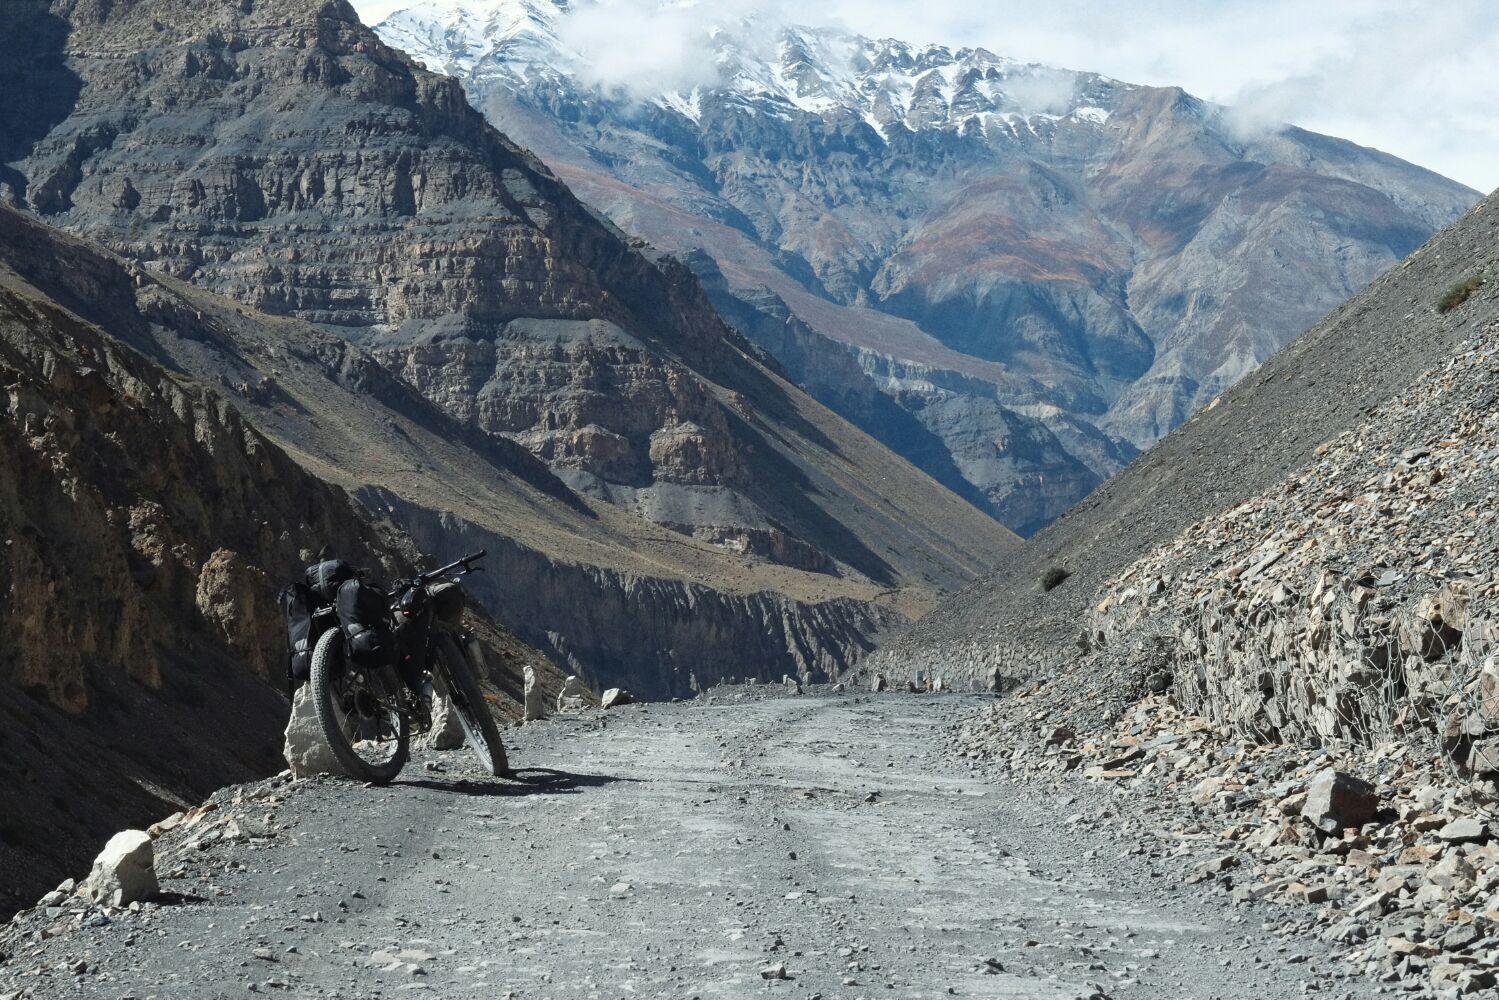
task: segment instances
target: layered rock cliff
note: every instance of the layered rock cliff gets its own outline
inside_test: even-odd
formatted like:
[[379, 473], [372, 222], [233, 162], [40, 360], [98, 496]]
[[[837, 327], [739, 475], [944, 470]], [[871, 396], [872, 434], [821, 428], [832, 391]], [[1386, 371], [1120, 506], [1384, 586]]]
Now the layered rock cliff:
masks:
[[[734, 593], [687, 581], [598, 566], [564, 563], [453, 515], [415, 507], [385, 491], [372, 489], [361, 497], [372, 509], [388, 513], [422, 545], [484, 546], [490, 553], [490, 573], [475, 580], [469, 589], [519, 627], [522, 636], [568, 670], [653, 698], [689, 697], [717, 683], [753, 678], [771, 683], [789, 674], [808, 683], [829, 683], [873, 648], [879, 632], [905, 622], [895, 610], [845, 596], [817, 602], [795, 600], [773, 590]], [[565, 605], [573, 611], [563, 619], [556, 610]], [[724, 649], [735, 650], [726, 661]]]
[[[641, 93], [641, 80], [594, 82], [606, 73], [568, 46], [567, 18], [587, 10], [553, 1], [414, 0], [377, 26], [386, 41], [457, 77], [493, 122], [540, 155], [579, 195], [635, 235], [677, 252], [706, 251], [723, 271], [730, 292], [755, 302], [766, 288], [833, 350], [850, 348], [878, 362], [806, 379], [808, 390], [944, 482], [957, 473], [1008, 526], [1029, 535], [1476, 201], [1477, 193], [1392, 157], [1298, 129], [1248, 130], [1232, 113], [1172, 88], [1141, 87], [1089, 74], [1023, 64], [991, 53], [794, 27], [766, 40], [764, 18], [741, 22], [730, 12], [704, 42], [719, 70], [692, 90]], [[925, 427], [922, 435], [864, 403], [872, 387]], [[796, 373], [805, 347], [745, 329]]]

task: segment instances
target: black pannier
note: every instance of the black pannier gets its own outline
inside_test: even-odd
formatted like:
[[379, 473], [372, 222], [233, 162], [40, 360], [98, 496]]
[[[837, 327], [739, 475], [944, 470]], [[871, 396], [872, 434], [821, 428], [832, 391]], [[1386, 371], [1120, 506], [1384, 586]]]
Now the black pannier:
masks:
[[335, 606], [340, 624], [348, 641], [348, 650], [351, 663], [357, 668], [368, 672], [396, 665], [396, 642], [388, 620], [388, 597], [380, 590], [355, 578], [347, 580], [338, 588]]
[[287, 681], [289, 695], [309, 678], [312, 654], [318, 640], [332, 622], [327, 618], [315, 618], [315, 612], [326, 605], [310, 587], [302, 583], [293, 583], [284, 588], [277, 597], [287, 622], [288, 645]]

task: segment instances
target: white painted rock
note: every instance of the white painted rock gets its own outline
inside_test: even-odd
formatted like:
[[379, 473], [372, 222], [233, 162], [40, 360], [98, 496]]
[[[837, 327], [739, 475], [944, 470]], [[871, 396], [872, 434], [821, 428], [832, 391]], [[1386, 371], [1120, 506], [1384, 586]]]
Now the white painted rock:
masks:
[[302, 778], [317, 774], [344, 775], [344, 771], [328, 746], [317, 720], [311, 695], [311, 684], [302, 684], [293, 697], [291, 713], [285, 733], [284, 754], [294, 778]]
[[454, 750], [462, 748], [465, 742], [465, 734], [458, 716], [441, 682], [435, 682], [431, 705], [432, 719], [432, 728], [423, 738], [424, 745], [430, 749], [441, 750]]
[[556, 710], [560, 712], [573, 711], [583, 711], [587, 706], [587, 688], [576, 675], [568, 675], [563, 687], [558, 696]]
[[632, 704], [634, 699], [626, 690], [617, 687], [608, 689], [601, 698], [601, 707], [607, 710], [615, 707]]
[[524, 690], [524, 718], [526, 722], [546, 719], [546, 709], [543, 693], [540, 688], [536, 672], [532, 666], [528, 665], [524, 668], [525, 683]]
[[96, 859], [84, 887], [85, 893], [96, 902], [105, 906], [122, 907], [134, 902], [147, 899], [157, 894], [159, 887], [154, 869], [154, 849], [149, 834], [141, 830], [127, 830], [114, 835]]

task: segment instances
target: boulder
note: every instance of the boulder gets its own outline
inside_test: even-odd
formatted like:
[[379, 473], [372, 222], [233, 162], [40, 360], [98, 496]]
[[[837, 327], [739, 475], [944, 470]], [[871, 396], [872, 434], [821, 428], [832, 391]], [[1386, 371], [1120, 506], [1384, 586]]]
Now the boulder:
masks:
[[871, 691], [876, 692], [882, 692], [886, 690], [888, 686], [888, 682], [885, 676], [881, 673], [876, 673], [871, 680]]
[[1467, 769], [1476, 774], [1490, 774], [1499, 773], [1499, 738], [1489, 738], [1474, 742], [1468, 755], [1466, 762]]
[[1449, 850], [1446, 856], [1427, 873], [1428, 881], [1445, 889], [1465, 890], [1472, 885], [1476, 875], [1474, 867], [1456, 850]]
[[1325, 833], [1333, 834], [1347, 827], [1358, 827], [1372, 819], [1379, 807], [1378, 794], [1372, 785], [1352, 775], [1333, 769], [1327, 769], [1318, 774], [1309, 785], [1306, 800], [1300, 814], [1315, 827]]
[[607, 710], [616, 707], [632, 704], [634, 700], [627, 690], [616, 687], [606, 690], [601, 699], [601, 707]]
[[159, 888], [154, 867], [154, 849], [149, 834], [141, 830], [126, 830], [113, 836], [96, 859], [83, 888], [84, 894], [103, 906], [122, 907], [158, 894]]
[[285, 731], [284, 756], [295, 778], [302, 778], [318, 774], [344, 775], [345, 771], [334, 756], [326, 741], [316, 717], [311, 695], [311, 684], [303, 684], [298, 688], [293, 697], [290, 717]]
[[526, 665], [524, 669], [524, 718], [526, 722], [542, 720], [546, 718], [546, 711], [544, 698], [535, 669], [530, 665]]
[[1488, 831], [1485, 823], [1477, 818], [1467, 817], [1451, 821], [1437, 831], [1437, 837], [1441, 840], [1452, 844], [1479, 842], [1488, 839]]

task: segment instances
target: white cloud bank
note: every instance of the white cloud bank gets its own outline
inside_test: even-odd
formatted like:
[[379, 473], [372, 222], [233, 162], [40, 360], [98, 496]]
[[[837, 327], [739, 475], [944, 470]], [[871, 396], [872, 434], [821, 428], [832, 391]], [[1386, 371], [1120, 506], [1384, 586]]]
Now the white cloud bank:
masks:
[[[903, 0], [703, 0], [699, 3], [650, 0], [576, 0], [563, 28], [565, 41], [590, 60], [595, 80], [639, 95], [664, 83], [681, 90], [716, 80], [716, 68], [703, 40], [713, 24], [749, 17], [762, 26], [787, 23], [840, 26], [873, 36], [954, 45], [980, 45], [1013, 58], [1096, 72], [1137, 83], [1181, 86], [1200, 97], [1237, 107], [1236, 122], [1249, 129], [1286, 121], [1384, 150], [1488, 192], [1499, 184], [1499, 6], [1492, 0], [952, 0], [926, 4]], [[367, 22], [373, 23], [396, 8], [427, 5], [434, 0], [353, 0]]]

